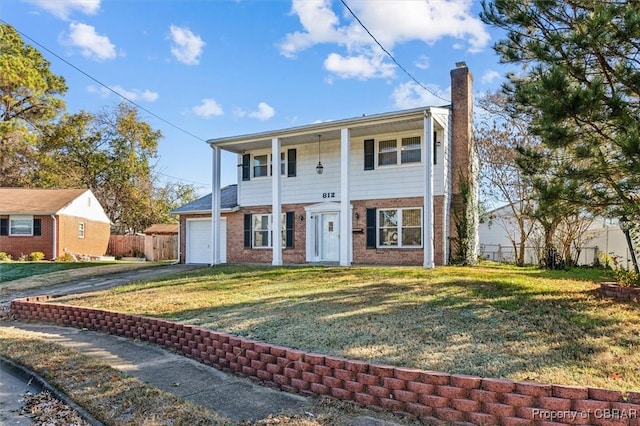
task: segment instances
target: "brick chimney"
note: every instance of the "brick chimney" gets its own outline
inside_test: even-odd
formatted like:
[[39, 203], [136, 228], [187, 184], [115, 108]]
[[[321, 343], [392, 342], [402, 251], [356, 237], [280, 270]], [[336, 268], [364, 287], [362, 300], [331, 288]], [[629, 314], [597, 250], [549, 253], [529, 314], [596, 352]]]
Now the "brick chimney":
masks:
[[473, 264], [477, 262], [478, 242], [477, 228], [478, 222], [478, 182], [477, 173], [478, 169], [477, 158], [472, 128], [473, 118], [473, 78], [465, 62], [458, 62], [455, 69], [451, 70], [452, 130], [451, 160], [450, 167], [451, 178], [450, 197], [450, 248], [449, 252], [450, 260], [469, 264]]

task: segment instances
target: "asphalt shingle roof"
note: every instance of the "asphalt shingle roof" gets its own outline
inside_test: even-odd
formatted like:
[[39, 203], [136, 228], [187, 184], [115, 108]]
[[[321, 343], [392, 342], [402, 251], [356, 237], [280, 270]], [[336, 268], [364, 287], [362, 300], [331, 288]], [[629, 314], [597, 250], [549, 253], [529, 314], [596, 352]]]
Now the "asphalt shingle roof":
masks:
[[55, 214], [87, 191], [87, 189], [46, 189], [24, 188], [14, 188], [2, 187], [0, 190], [0, 214]]
[[[212, 194], [209, 194], [171, 211], [172, 214], [186, 214], [193, 213], [210, 212], [212, 207]], [[237, 199], [237, 184], [232, 184], [221, 189], [221, 210], [230, 210], [238, 206]]]

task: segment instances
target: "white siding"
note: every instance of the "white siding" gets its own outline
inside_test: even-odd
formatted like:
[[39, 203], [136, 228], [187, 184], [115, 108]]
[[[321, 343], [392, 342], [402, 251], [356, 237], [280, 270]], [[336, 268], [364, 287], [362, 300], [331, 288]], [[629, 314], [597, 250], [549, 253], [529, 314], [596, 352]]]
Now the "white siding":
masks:
[[[351, 158], [350, 165], [350, 196], [352, 200], [397, 198], [406, 197], [419, 197], [424, 195], [424, 184], [422, 176], [422, 163], [399, 165], [377, 166], [377, 152], [375, 170], [364, 170], [364, 140], [369, 139], [381, 140], [395, 138], [399, 144], [402, 137], [421, 136], [421, 130], [416, 131], [356, 137], [351, 138], [350, 147]], [[318, 143], [283, 147], [282, 151], [293, 148], [297, 149], [297, 176], [293, 177], [282, 176], [282, 204], [340, 201], [340, 140], [320, 140], [320, 159], [325, 170], [321, 176], [316, 173], [316, 166], [318, 162]], [[271, 177], [252, 177], [250, 181], [240, 181], [239, 202], [241, 206], [271, 205]], [[438, 139], [442, 143], [437, 148], [437, 163], [434, 167], [434, 195], [444, 194], [445, 170], [444, 145], [449, 143], [448, 131], [437, 125]], [[270, 155], [270, 149], [251, 151], [252, 155]], [[424, 161], [425, 141], [421, 140], [422, 148], [421, 157]], [[278, 160], [275, 170], [280, 170]]]
[[97, 199], [91, 191], [88, 190], [68, 205], [61, 209], [58, 213], [70, 216], [74, 216], [100, 222], [111, 223], [108, 217]]

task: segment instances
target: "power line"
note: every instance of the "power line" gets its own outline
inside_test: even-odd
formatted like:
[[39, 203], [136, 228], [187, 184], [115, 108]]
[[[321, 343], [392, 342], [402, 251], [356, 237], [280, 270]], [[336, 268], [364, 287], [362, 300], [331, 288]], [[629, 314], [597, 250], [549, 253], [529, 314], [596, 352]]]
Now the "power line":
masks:
[[381, 49], [402, 71], [412, 80], [420, 87], [437, 98], [450, 103], [450, 100], [442, 97], [437, 94], [428, 88], [420, 82], [399, 63], [394, 57], [377, 39], [368, 29], [357, 16], [348, 5], [345, 0], [341, 0], [341, 2], [360, 25], [368, 34]]
[[[12, 26], [20, 35], [29, 40], [58, 59], [82, 74], [88, 78], [141, 110], [149, 114], [159, 120], [183, 133], [188, 135], [202, 142], [206, 142], [206, 140], [184, 129], [151, 111], [132, 100], [121, 94], [73, 64], [60, 56], [48, 48], [27, 35], [23, 32]], [[0, 22], [6, 25], [11, 25], [1, 19]]]

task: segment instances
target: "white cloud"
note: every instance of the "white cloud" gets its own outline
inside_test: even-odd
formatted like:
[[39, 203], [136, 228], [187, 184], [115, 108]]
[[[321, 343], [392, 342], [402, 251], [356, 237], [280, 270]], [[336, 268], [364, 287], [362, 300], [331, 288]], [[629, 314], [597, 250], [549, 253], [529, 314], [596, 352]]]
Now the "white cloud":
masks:
[[88, 15], [94, 15], [100, 8], [101, 0], [24, 0], [30, 3], [36, 5], [49, 12], [60, 19], [67, 20], [72, 12], [75, 11]]
[[209, 98], [204, 98], [206, 99], [202, 99], [201, 104], [192, 108], [192, 111], [195, 115], [206, 118], [213, 116], [219, 116], [224, 114], [222, 107], [213, 99]]
[[481, 80], [481, 82], [485, 84], [489, 84], [502, 76], [499, 72], [492, 70], [488, 70], [482, 75]]
[[203, 51], [203, 48], [206, 44], [199, 36], [194, 34], [190, 29], [171, 25], [170, 29], [171, 35], [171, 39], [173, 43], [171, 47], [171, 53], [178, 61], [187, 65], [195, 65], [199, 64], [199, 59]]
[[104, 87], [97, 87], [89, 84], [86, 89], [88, 93], [95, 94], [100, 94], [101, 96], [106, 98], [113, 95], [113, 91], [132, 101], [140, 101], [153, 102], [159, 98], [159, 94], [157, 92], [153, 92], [149, 90], [141, 90], [137, 89], [127, 90], [118, 85], [111, 86], [112, 91]]
[[421, 55], [415, 60], [414, 64], [417, 68], [422, 69], [428, 69], [430, 66], [430, 58], [425, 55]]
[[92, 26], [80, 23], [70, 23], [69, 28], [69, 36], [62, 41], [69, 45], [80, 48], [82, 55], [88, 58], [99, 61], [113, 59], [117, 56], [115, 46], [112, 44], [107, 36], [97, 34], [95, 28]]
[[[140, 101], [153, 102], [159, 98], [159, 94], [157, 92], [153, 92], [149, 90], [142, 90], [136, 89], [128, 90], [116, 85], [110, 88], [122, 96], [132, 101]], [[107, 88], [102, 88], [103, 93], [105, 92], [109, 92]]]
[[450, 87], [444, 90], [435, 85], [425, 85], [430, 90], [428, 91], [413, 82], [408, 82], [402, 84], [395, 88], [392, 94], [392, 97], [394, 101], [394, 106], [401, 109], [407, 109], [425, 106], [435, 106], [447, 104], [449, 102], [440, 98], [450, 99]]
[[261, 101], [258, 105], [258, 109], [254, 111], [246, 111], [241, 108], [237, 108], [234, 110], [234, 114], [239, 117], [243, 117], [247, 116], [253, 118], [263, 121], [265, 121], [271, 118], [275, 115], [275, 109], [266, 103]]
[[363, 55], [344, 57], [336, 53], [331, 53], [327, 58], [324, 63], [326, 69], [341, 78], [356, 78], [363, 79], [379, 77], [389, 77], [393, 76], [394, 70], [394, 66], [384, 62], [380, 56], [374, 57]]
[[264, 102], [260, 102], [258, 106], [258, 111], [249, 112], [247, 116], [263, 121], [267, 120], [271, 118], [275, 115], [275, 111], [273, 107]]
[[[374, 2], [368, 1], [351, 2], [350, 7], [367, 28], [389, 52], [398, 44], [414, 41], [421, 41], [430, 45], [447, 37], [453, 39], [455, 44], [465, 45], [470, 52], [480, 51], [488, 45], [490, 37], [484, 25], [472, 11], [472, 0], [379, 0]], [[333, 3], [329, 0], [293, 0], [291, 14], [298, 16], [303, 30], [287, 34], [279, 46], [282, 55], [292, 58], [299, 52], [318, 44], [333, 44], [345, 51], [341, 53], [331, 53], [325, 62], [325, 66], [335, 64], [335, 58], [368, 58], [369, 66], [377, 66], [376, 71], [364, 66], [361, 73], [354, 72], [353, 67], [348, 74], [355, 78], [386, 78], [395, 67], [388, 58], [376, 59], [380, 49], [375, 42], [349, 13], [345, 11], [343, 23], [331, 8]], [[429, 64], [422, 57], [417, 60], [416, 66], [423, 69]], [[334, 69], [326, 68], [331, 72], [338, 72], [345, 75], [342, 71], [347, 63]]]

